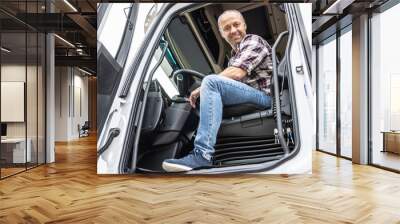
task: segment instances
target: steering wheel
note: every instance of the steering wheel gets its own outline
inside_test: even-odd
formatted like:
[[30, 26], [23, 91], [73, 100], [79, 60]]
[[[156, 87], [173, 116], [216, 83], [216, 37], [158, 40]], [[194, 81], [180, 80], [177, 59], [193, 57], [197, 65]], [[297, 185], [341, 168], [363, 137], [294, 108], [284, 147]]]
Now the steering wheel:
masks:
[[[197, 78], [202, 79], [207, 76], [205, 74], [198, 72], [194, 70], [188, 69], [180, 69], [173, 71], [173, 73], [171, 75], [173, 80], [176, 80], [178, 89], [180, 96], [183, 89], [183, 85], [182, 81], [183, 81], [182, 77], [177, 76], [180, 75], [190, 75]], [[194, 110], [195, 114], [199, 117], [200, 116], [199, 107], [200, 107], [199, 100], [201, 99], [197, 99], [196, 103], [196, 107]]]

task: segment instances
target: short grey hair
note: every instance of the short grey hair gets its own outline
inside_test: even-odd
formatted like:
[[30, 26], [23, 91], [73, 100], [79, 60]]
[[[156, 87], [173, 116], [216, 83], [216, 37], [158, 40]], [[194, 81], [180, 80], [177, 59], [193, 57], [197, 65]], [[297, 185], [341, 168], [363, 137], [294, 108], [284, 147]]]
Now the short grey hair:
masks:
[[244, 23], [245, 23], [245, 20], [242, 14], [237, 10], [227, 10], [223, 12], [218, 18], [218, 26], [221, 31], [220, 27], [221, 28], [220, 26], [221, 18], [226, 15], [229, 14], [235, 14], [239, 16]]

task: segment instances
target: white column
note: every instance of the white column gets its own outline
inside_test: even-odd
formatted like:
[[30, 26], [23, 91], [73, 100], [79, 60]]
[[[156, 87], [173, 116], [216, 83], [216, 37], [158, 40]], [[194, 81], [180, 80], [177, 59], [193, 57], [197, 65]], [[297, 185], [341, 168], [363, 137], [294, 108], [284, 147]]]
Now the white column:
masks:
[[[50, 163], [55, 162], [55, 147], [54, 143], [55, 129], [55, 45], [54, 34], [50, 33], [46, 35], [46, 97], [46, 163]], [[54, 6], [50, 1], [46, 1], [46, 12], [54, 12]]]
[[55, 55], [54, 50], [55, 46], [54, 41], [54, 34], [47, 34], [46, 39], [46, 50], [47, 48], [46, 57], [47, 64], [46, 69], [46, 116], [47, 114], [46, 121], [46, 163], [50, 163], [55, 162], [55, 148], [54, 144], [55, 126]]
[[352, 29], [352, 70], [353, 74], [352, 81], [352, 93], [353, 97], [352, 102], [352, 159], [354, 163], [361, 164], [368, 164], [368, 38], [368, 16], [365, 14], [358, 17], [353, 20]]

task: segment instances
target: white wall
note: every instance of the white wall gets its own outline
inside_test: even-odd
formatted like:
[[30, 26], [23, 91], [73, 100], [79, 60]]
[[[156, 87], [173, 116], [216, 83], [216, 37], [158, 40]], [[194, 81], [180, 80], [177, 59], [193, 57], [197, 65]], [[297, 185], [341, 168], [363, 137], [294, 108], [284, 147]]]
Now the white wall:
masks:
[[68, 141], [68, 116], [69, 118], [68, 110], [69, 104], [68, 102], [69, 98], [68, 94], [69, 90], [68, 90], [70, 82], [69, 79], [69, 71], [68, 67], [56, 67], [55, 70], [55, 141]]
[[[1, 66], [1, 81], [14, 81], [25, 82], [26, 68], [24, 63], [24, 65], [16, 64], [7, 64]], [[7, 125], [7, 136], [10, 137], [25, 137], [25, 122], [8, 122]], [[7, 108], [1, 108], [1, 110], [7, 110]]]
[[73, 92], [74, 96], [72, 96], [74, 102], [73, 103], [74, 107], [72, 109], [72, 116], [71, 125], [72, 129], [71, 130], [71, 134], [74, 138], [78, 138], [79, 133], [78, 132], [78, 123], [81, 127], [83, 125], [85, 121], [88, 121], [88, 77], [86, 76], [82, 76], [83, 73], [76, 69], [74, 69], [74, 83], [73, 81], [74, 90]]
[[[25, 77], [26, 79], [26, 71], [27, 71], [29, 75], [35, 69], [33, 66], [29, 66], [25, 67], [25, 63], [24, 65], [18, 64], [5, 64], [1, 66], [1, 81], [6, 82], [11, 82], [15, 81], [22, 82], [26, 82]], [[7, 136], [10, 137], [25, 137], [25, 130], [26, 122], [7, 122]], [[29, 97], [36, 97], [36, 90], [32, 93], [28, 92], [27, 95]], [[27, 114], [28, 116], [28, 121], [29, 121], [33, 120], [31, 116], [31, 114]], [[27, 99], [28, 103], [29, 102], [33, 101], [31, 99]], [[1, 110], [6, 110], [9, 108], [1, 108]], [[31, 125], [28, 126], [31, 127]]]
[[56, 128], [55, 137], [55, 141], [67, 141], [79, 138], [78, 125], [83, 125], [88, 119], [88, 78], [81, 72], [75, 68], [71, 67], [56, 67], [56, 75], [55, 108], [55, 124]]

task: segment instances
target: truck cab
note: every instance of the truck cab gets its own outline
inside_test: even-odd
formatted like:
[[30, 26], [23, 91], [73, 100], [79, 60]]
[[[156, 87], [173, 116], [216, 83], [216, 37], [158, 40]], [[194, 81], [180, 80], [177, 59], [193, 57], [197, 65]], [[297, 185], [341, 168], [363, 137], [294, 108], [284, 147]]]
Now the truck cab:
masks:
[[[278, 174], [311, 173], [311, 155], [315, 137], [314, 94], [311, 84], [311, 31], [307, 29], [307, 23], [311, 24], [311, 11], [308, 19], [297, 4], [287, 3], [281, 4], [249, 3], [232, 4], [220, 3], [210, 4], [188, 3], [155, 3], [127, 4], [122, 7], [115, 4], [104, 3], [99, 5], [98, 52], [98, 117], [97, 170], [99, 174], [165, 173], [161, 166], [164, 159], [184, 157], [193, 149], [193, 144], [199, 120], [199, 110], [191, 107], [187, 100], [192, 90], [200, 86], [203, 78], [211, 74], [217, 74], [227, 67], [231, 48], [223, 39], [219, 33], [217, 18], [224, 10], [235, 9], [242, 13], [247, 24], [247, 33], [262, 36], [272, 47], [273, 66], [272, 83], [272, 107], [268, 108], [247, 104], [228, 106], [223, 108], [223, 120], [219, 129], [212, 167], [202, 167], [182, 174], [263, 173]], [[117, 49], [111, 50], [106, 41], [113, 36], [108, 22], [117, 7], [124, 16], [124, 28]]]

